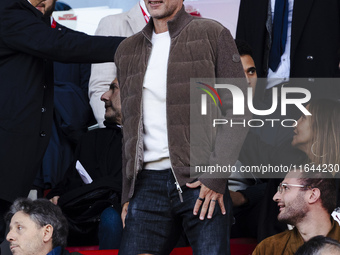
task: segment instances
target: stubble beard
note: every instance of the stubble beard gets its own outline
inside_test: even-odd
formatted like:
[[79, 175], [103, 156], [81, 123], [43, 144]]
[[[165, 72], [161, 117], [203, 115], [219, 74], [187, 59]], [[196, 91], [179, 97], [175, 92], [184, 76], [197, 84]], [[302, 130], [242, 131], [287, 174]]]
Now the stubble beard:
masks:
[[51, 6], [46, 10], [45, 11], [44, 16], [46, 17], [50, 17], [52, 14], [54, 10], [55, 6], [54, 4], [53, 6]]
[[[167, 8], [164, 12], [165, 13], [155, 14], [153, 15], [151, 14], [152, 18], [155, 19], [160, 20], [168, 18], [172, 16], [174, 16], [177, 7], [175, 6], [171, 6]], [[150, 11], [149, 9], [149, 13], [153, 13], [152, 12], [152, 11], [150, 12]]]
[[301, 193], [299, 193], [299, 194], [296, 198], [293, 203], [292, 203], [287, 207], [284, 208], [284, 212], [280, 212], [277, 218], [281, 222], [285, 224], [288, 224], [296, 226], [296, 224], [302, 221], [305, 217], [308, 211], [307, 205]]

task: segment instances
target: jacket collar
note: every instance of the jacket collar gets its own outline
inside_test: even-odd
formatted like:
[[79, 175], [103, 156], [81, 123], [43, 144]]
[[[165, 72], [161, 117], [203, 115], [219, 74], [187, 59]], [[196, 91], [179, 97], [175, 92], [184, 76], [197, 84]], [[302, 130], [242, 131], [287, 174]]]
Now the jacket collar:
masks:
[[46, 255], [61, 255], [62, 251], [62, 248], [59, 246], [58, 246], [55, 248]]
[[[183, 5], [179, 12], [174, 16], [174, 18], [167, 23], [169, 32], [171, 38], [174, 38], [178, 36], [185, 26], [191, 22], [194, 18], [189, 14], [185, 11], [184, 5]], [[144, 28], [142, 31], [143, 35], [150, 41], [151, 41], [152, 35], [154, 28], [153, 18], [151, 18], [149, 22]]]

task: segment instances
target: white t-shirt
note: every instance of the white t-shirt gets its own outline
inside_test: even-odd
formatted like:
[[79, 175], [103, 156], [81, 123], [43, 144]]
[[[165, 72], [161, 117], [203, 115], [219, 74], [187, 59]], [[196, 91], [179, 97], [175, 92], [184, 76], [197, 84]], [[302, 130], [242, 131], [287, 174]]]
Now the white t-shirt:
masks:
[[143, 138], [144, 146], [144, 168], [151, 170], [163, 170], [171, 167], [169, 156], [166, 111], [167, 70], [171, 38], [168, 31], [163, 33], [157, 34], [154, 31], [152, 38], [152, 49], [143, 83], [143, 114], [144, 134]]

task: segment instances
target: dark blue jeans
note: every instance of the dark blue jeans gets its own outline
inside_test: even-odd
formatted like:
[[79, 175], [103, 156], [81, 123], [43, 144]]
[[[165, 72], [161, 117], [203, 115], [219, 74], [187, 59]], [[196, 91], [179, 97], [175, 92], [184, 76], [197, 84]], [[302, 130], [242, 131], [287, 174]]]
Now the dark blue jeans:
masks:
[[200, 188], [192, 189], [182, 186], [184, 203], [181, 203], [171, 170], [154, 171], [150, 170], [143, 170], [138, 176], [136, 183], [134, 195], [130, 202], [123, 232], [123, 237], [120, 249], [119, 254], [124, 255], [134, 255], [142, 253], [159, 254], [157, 255], [169, 254], [177, 242], [182, 230], [184, 230], [195, 255], [208, 255], [230, 254], [229, 243], [231, 210], [228, 202], [229, 192], [226, 193], [225, 200], [225, 204], [227, 211], [227, 215], [222, 215], [219, 205], [216, 205], [212, 219], [199, 220], [199, 215], [193, 215], [193, 209], [200, 192]]
[[115, 209], [111, 207], [107, 207], [102, 213], [100, 217], [100, 221], [98, 229], [99, 249], [119, 249], [121, 241], [123, 228], [120, 213], [115, 210]]

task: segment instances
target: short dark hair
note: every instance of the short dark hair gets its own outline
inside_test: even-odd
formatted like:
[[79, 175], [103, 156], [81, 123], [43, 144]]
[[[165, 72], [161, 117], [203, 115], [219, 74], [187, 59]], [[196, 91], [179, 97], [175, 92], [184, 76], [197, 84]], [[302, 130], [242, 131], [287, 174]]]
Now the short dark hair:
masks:
[[[332, 213], [336, 206], [336, 183], [334, 178], [331, 173], [327, 172], [323, 172], [303, 171], [299, 177], [299, 179], [302, 185], [309, 186], [312, 188], [318, 188], [320, 191], [320, 197], [322, 205], [328, 212], [330, 214]], [[314, 165], [310, 165], [311, 168]]]
[[235, 39], [235, 43], [237, 47], [239, 54], [239, 55], [243, 56], [241, 55], [251, 55], [249, 56], [253, 57], [253, 53], [251, 48], [249, 44], [246, 41], [238, 39]]
[[335, 249], [340, 252], [340, 243], [337, 241], [333, 239], [319, 235], [312, 238], [301, 246], [296, 252], [295, 255], [318, 255], [321, 250], [327, 247]]
[[62, 248], [66, 247], [67, 242], [68, 228], [68, 223], [61, 210], [58, 206], [46, 199], [41, 199], [33, 200], [26, 198], [20, 198], [15, 200], [9, 211], [6, 215], [6, 220], [9, 222], [12, 218], [14, 214], [21, 211], [30, 216], [31, 220], [33, 220], [37, 225], [41, 227], [45, 226], [49, 224], [53, 227], [52, 242], [53, 249], [54, 247], [61, 246]]

